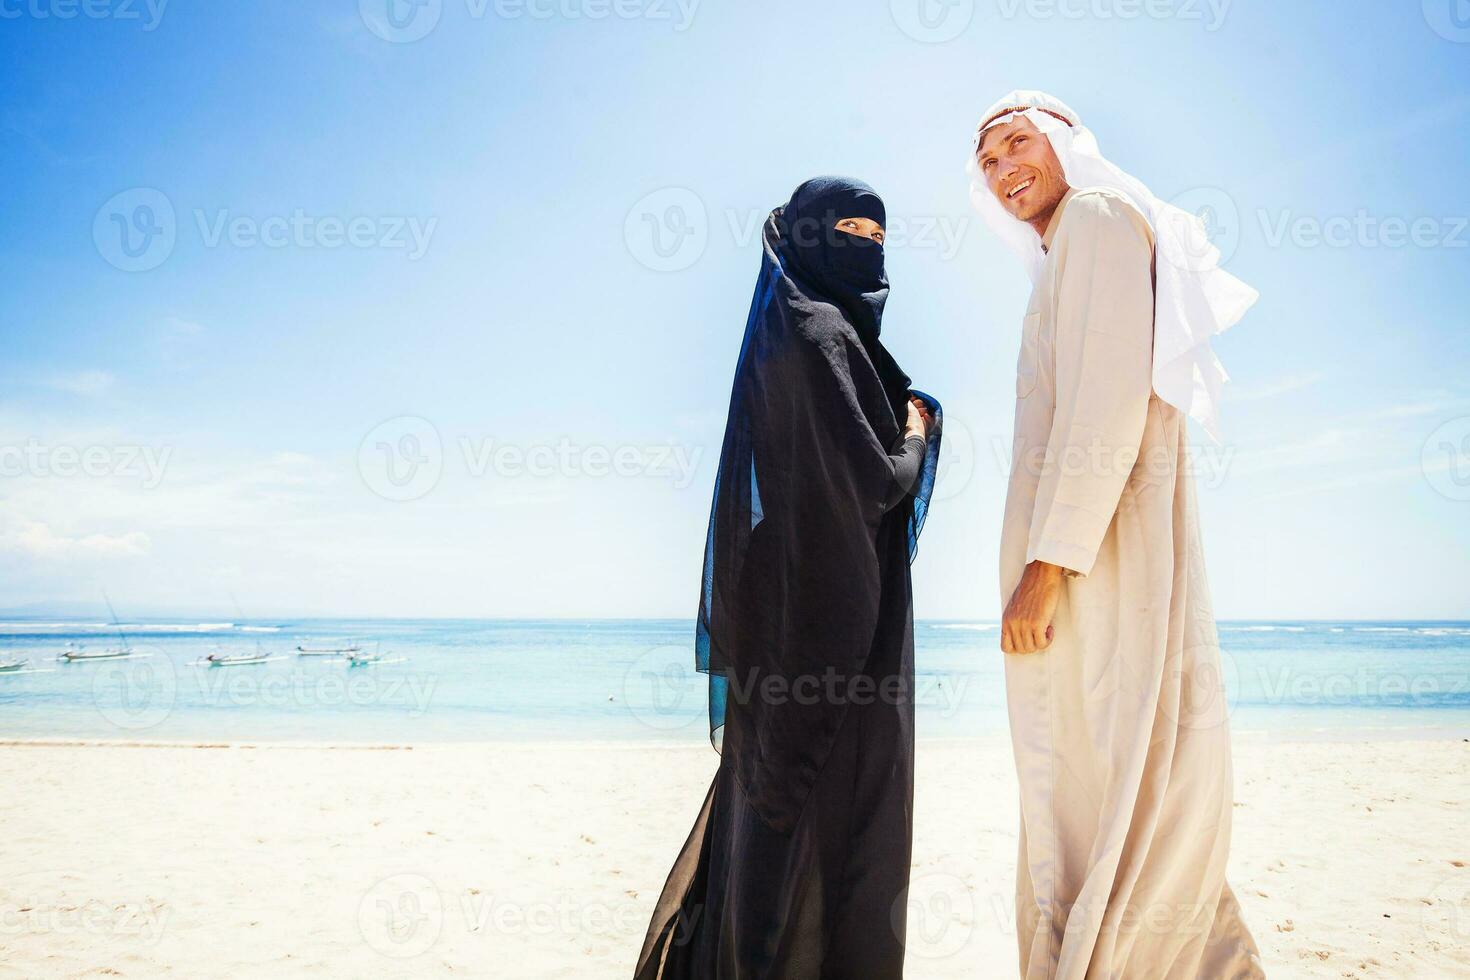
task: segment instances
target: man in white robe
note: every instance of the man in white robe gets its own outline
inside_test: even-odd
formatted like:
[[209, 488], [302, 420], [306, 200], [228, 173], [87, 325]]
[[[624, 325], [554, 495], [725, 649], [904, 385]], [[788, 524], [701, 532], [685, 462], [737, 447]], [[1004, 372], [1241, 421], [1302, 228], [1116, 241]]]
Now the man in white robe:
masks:
[[1259, 956], [1225, 876], [1232, 816], [1232, 773], [1217, 635], [1210, 606], [1186, 444], [1186, 418], [1192, 412], [1212, 429], [1221, 371], [1207, 340], [1236, 319], [1255, 295], [1217, 267], [1189, 220], [1104, 161], [1069, 107], [1042, 93], [1017, 92], [991, 107], [977, 132], [971, 170], [981, 211], [1029, 263], [1035, 286], [1022, 324], [1012, 465], [1001, 543], [1002, 634], [1011, 731], [1021, 790], [1021, 829], [1017, 884], [1017, 924], [1022, 977], [1160, 980], [1229, 980], [1263, 977]]

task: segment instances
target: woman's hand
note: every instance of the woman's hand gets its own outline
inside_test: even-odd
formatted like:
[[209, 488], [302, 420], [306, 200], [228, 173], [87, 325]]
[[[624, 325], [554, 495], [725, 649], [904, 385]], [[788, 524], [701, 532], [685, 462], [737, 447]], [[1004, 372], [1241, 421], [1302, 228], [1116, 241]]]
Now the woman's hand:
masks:
[[905, 439], [916, 435], [927, 441], [927, 434], [932, 421], [928, 407], [921, 399], [911, 395], [908, 403], [907, 420], [904, 433]]

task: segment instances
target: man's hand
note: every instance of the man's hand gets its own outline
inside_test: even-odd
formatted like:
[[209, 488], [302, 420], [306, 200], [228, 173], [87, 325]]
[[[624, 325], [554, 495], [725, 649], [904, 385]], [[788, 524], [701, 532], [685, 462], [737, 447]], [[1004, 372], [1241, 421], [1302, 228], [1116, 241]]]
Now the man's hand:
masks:
[[1053, 639], [1052, 623], [1058, 603], [1063, 573], [1063, 568], [1041, 561], [1034, 561], [1028, 565], [1004, 612], [1001, 627], [1001, 647], [1004, 653], [1027, 654], [1045, 650]]

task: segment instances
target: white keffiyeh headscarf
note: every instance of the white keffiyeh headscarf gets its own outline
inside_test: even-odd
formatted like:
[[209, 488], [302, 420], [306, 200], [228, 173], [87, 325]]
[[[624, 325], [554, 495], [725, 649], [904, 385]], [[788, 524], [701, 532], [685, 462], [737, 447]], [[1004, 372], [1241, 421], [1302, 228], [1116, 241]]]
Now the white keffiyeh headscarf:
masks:
[[1075, 189], [1102, 187], [1119, 192], [1135, 205], [1152, 228], [1156, 241], [1156, 307], [1152, 379], [1157, 396], [1197, 420], [1218, 443], [1219, 433], [1218, 411], [1221, 389], [1228, 376], [1209, 345], [1212, 337], [1233, 326], [1258, 298], [1258, 292], [1219, 267], [1220, 253], [1210, 241], [1200, 218], [1153, 195], [1144, 184], [1103, 158], [1093, 134], [1083, 126], [1077, 113], [1053, 96], [1037, 91], [1016, 90], [987, 109], [973, 138], [967, 170], [971, 179], [971, 199], [991, 229], [1020, 256], [1033, 283], [1038, 278], [1044, 258], [1040, 237], [1031, 226], [1008, 213], [988, 187], [975, 158], [981, 132], [1020, 116], [1027, 118], [1048, 138], [1062, 166], [1066, 182]]

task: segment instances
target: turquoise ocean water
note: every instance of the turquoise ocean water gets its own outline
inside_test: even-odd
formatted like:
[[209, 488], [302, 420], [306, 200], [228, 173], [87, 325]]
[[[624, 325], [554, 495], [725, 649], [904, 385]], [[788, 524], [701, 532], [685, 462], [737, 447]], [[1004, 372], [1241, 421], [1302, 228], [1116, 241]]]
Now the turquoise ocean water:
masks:
[[[91, 650], [119, 646], [118, 629], [103, 622], [24, 620], [0, 623], [0, 659], [28, 658], [25, 670], [0, 673], [0, 738], [228, 741], [396, 742], [525, 739], [704, 741], [706, 734], [705, 678], [692, 670], [691, 621], [312, 620], [201, 623], [163, 620], [121, 624], [132, 657], [102, 662], [65, 664], [56, 658], [69, 644]], [[1275, 735], [1470, 736], [1470, 622], [1228, 622], [1220, 624], [1225, 684], [1235, 731]], [[916, 624], [918, 730], [920, 738], [996, 734], [1006, 726], [1002, 663], [994, 622], [927, 622]], [[341, 657], [300, 657], [297, 645], [325, 647], [353, 644], [383, 655], [384, 663], [353, 667]], [[227, 667], [196, 666], [196, 660], [214, 652], [270, 654], [263, 664]]]

